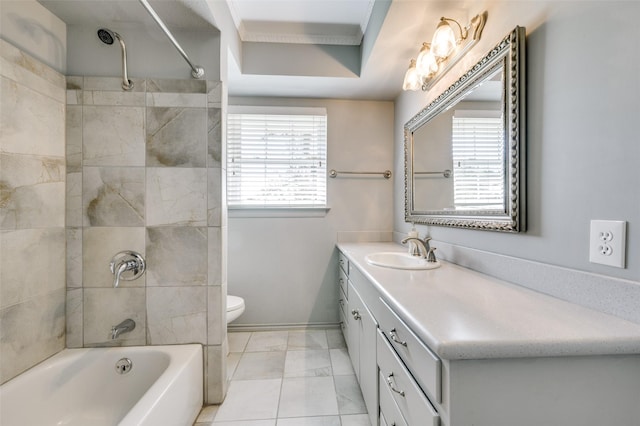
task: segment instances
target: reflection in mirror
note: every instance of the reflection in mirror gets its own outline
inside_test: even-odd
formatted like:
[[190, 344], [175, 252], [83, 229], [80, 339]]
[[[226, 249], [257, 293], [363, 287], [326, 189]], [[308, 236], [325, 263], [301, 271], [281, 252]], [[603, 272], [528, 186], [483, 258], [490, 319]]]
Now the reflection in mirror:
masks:
[[518, 27], [459, 80], [405, 125], [405, 219], [412, 222], [461, 227], [516, 232], [524, 229], [524, 127], [524, 28]]
[[[501, 69], [496, 71], [453, 105], [438, 115], [413, 133], [413, 188], [415, 209], [420, 211], [437, 210], [497, 210], [504, 211], [504, 147], [502, 99], [503, 95], [503, 73]], [[419, 194], [434, 194], [430, 198]]]

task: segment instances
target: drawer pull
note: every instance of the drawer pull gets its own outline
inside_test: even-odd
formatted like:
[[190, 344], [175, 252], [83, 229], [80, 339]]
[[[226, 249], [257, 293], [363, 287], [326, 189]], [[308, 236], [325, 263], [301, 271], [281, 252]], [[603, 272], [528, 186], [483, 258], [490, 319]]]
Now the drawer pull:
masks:
[[340, 298], [339, 301], [340, 306], [343, 306], [344, 304], [344, 299]]
[[343, 278], [339, 278], [339, 284], [342, 285], [344, 284], [344, 282]]
[[407, 342], [399, 339], [396, 333], [396, 329], [394, 328], [389, 331], [391, 340], [396, 343], [406, 347], [407, 346]]
[[393, 382], [393, 371], [392, 373], [388, 375], [387, 380], [388, 385], [391, 390], [396, 393], [404, 397], [405, 396], [405, 392], [400, 390], [398, 390], [394, 387]]
[[361, 316], [358, 310], [355, 309], [351, 311], [352, 314], [354, 319], [356, 320], [360, 320], [361, 318]]

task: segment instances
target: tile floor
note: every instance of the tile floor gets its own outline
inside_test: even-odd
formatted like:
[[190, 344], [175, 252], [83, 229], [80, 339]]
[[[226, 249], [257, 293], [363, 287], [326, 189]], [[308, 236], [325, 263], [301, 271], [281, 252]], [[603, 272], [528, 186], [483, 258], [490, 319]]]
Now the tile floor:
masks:
[[228, 376], [231, 380], [227, 396], [222, 405], [204, 407], [194, 426], [370, 426], [364, 402], [350, 361], [340, 329], [258, 332], [229, 332]]

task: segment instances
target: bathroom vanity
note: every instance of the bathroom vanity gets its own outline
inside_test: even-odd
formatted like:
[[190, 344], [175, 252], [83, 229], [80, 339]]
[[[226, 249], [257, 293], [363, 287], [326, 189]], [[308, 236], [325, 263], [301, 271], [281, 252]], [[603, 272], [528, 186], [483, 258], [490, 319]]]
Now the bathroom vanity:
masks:
[[370, 417], [372, 425], [442, 426], [594, 426], [599, 425], [640, 426], [640, 325], [545, 295], [445, 262], [438, 269], [419, 271], [402, 270], [369, 265], [365, 259], [365, 255], [376, 252], [405, 251], [405, 247], [392, 243], [340, 243], [339, 250], [338, 286], [341, 322], [348, 349]]

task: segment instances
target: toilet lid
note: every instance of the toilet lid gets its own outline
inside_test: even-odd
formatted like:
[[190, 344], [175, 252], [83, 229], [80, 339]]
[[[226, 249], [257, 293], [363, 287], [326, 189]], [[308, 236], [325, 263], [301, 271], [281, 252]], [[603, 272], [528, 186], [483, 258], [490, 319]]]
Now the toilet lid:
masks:
[[244, 305], [244, 299], [240, 297], [229, 295], [227, 295], [227, 311], [231, 311], [235, 310], [240, 309], [245, 306]]

